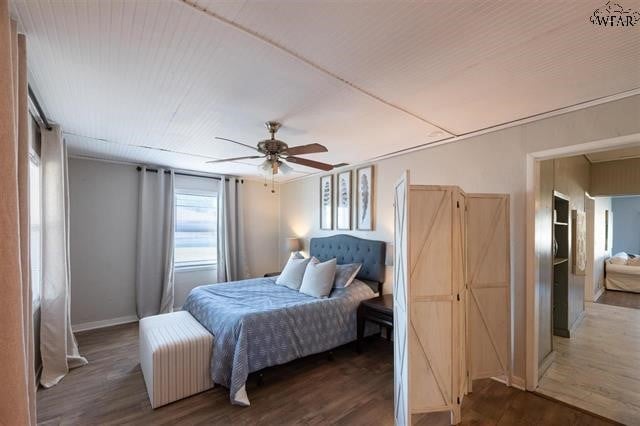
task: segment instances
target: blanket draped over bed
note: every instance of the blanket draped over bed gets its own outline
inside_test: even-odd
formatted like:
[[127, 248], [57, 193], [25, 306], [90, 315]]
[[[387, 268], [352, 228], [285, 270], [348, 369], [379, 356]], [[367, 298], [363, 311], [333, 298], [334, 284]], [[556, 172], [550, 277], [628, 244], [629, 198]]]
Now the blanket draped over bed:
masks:
[[374, 293], [367, 285], [357, 280], [345, 289], [334, 289], [329, 298], [318, 299], [280, 285], [275, 284], [275, 278], [259, 278], [255, 279], [196, 287], [191, 291], [183, 307], [214, 335], [211, 375], [214, 382], [229, 388], [231, 402], [240, 405], [249, 405], [245, 384], [249, 373], [271, 366], [285, 363], [301, 357], [329, 350], [355, 340], [357, 332], [357, 307], [361, 301], [373, 297]]

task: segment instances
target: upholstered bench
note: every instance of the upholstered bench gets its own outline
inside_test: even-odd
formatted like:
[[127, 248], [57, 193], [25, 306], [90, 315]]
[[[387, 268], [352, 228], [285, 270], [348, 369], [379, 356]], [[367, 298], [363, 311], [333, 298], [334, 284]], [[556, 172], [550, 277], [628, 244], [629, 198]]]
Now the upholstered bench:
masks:
[[206, 390], [214, 387], [210, 375], [213, 337], [192, 315], [185, 311], [179, 311], [172, 313], [143, 318], [139, 324], [139, 355], [141, 367], [152, 407], [155, 408]]

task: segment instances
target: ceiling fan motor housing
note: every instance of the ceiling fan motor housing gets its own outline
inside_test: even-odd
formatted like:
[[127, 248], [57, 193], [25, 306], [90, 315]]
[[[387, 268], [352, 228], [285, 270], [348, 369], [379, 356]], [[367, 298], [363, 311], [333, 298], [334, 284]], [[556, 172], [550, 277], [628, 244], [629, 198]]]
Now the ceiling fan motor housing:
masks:
[[267, 139], [258, 143], [258, 148], [257, 146], [258, 151], [266, 155], [274, 155], [283, 153], [288, 149], [288, 145], [282, 141], [275, 139]]

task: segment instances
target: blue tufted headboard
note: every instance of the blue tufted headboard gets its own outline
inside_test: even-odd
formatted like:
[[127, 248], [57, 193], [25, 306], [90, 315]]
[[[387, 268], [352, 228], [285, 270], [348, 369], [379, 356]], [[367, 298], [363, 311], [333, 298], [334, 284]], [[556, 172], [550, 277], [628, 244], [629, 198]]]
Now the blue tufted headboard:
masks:
[[358, 273], [357, 278], [365, 282], [371, 286], [373, 290], [381, 294], [382, 289], [382, 285], [385, 279], [385, 265], [386, 243], [382, 241], [369, 240], [343, 234], [333, 236], [310, 239], [310, 255], [315, 257], [324, 262], [335, 257], [338, 264], [362, 263], [362, 267]]

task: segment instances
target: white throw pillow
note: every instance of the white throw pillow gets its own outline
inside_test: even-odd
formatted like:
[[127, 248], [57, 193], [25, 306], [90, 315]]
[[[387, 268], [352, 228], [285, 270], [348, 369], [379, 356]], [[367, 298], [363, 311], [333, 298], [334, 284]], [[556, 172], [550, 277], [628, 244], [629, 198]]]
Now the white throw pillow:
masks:
[[314, 257], [308, 264], [305, 271], [302, 283], [299, 290], [302, 293], [318, 298], [327, 297], [330, 293], [333, 285], [336, 269], [337, 260], [335, 258], [325, 262], [321, 263]]
[[310, 261], [310, 259], [299, 259], [292, 256], [288, 261], [279, 277], [278, 277], [275, 284], [284, 285], [297, 291], [301, 286], [307, 265]]

